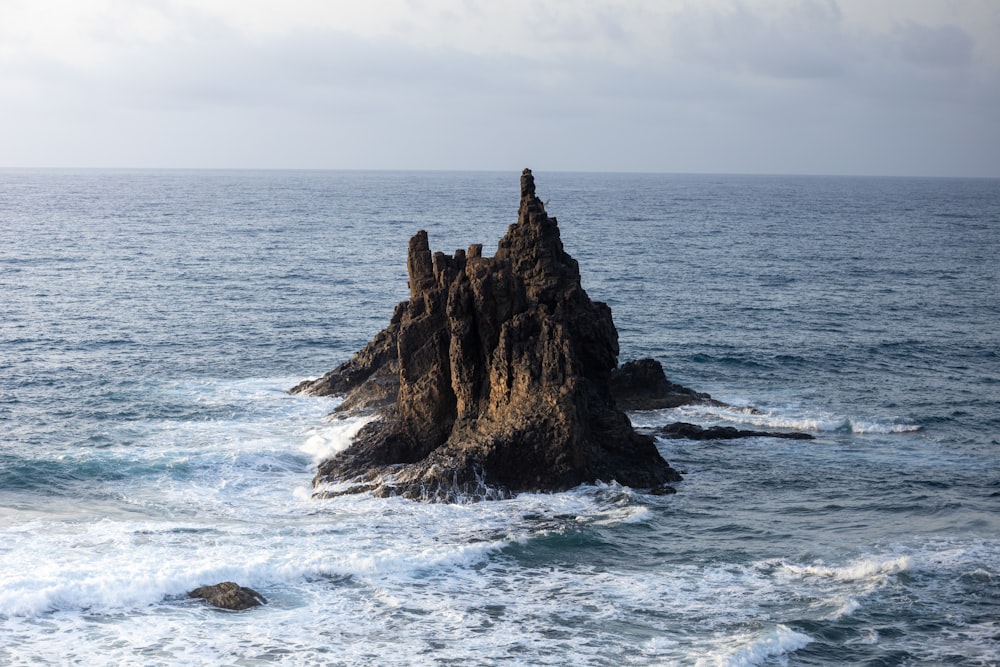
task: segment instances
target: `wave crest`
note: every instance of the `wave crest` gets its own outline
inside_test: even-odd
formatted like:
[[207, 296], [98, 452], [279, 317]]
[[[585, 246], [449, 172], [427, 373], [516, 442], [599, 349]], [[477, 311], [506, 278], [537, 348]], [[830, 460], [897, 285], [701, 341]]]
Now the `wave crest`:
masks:
[[785, 429], [812, 432], [819, 432], [865, 434], [885, 434], [910, 433], [922, 430], [920, 425], [901, 423], [884, 423], [856, 417], [838, 415], [827, 413], [804, 414], [797, 408], [758, 409], [748, 406], [724, 406], [694, 405], [677, 408], [673, 414], [680, 414], [685, 420], [709, 420], [722, 421], [768, 429]]

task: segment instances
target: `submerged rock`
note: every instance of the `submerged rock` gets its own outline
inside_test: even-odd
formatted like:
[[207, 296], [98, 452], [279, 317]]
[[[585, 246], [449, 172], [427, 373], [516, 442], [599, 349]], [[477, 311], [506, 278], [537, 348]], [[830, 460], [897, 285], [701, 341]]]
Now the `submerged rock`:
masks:
[[292, 392], [316, 395], [347, 394], [342, 410], [374, 410], [379, 417], [361, 429], [350, 447], [320, 464], [314, 485], [339, 484], [340, 489], [320, 495], [365, 491], [428, 500], [449, 500], [458, 497], [504, 497], [521, 491], [555, 491], [598, 480], [640, 488], [660, 488], [682, 477], [661, 458], [650, 436], [637, 433], [611, 394], [611, 374], [617, 363], [618, 339], [609, 306], [591, 300], [581, 286], [578, 263], [563, 250], [556, 218], [548, 216], [535, 192], [533, 175], [525, 168], [521, 178], [521, 199], [517, 222], [511, 225], [493, 257], [483, 257], [481, 244], [451, 255], [431, 251], [426, 232], [420, 231], [410, 240], [408, 258], [410, 299], [397, 305], [388, 326], [348, 361], [317, 380], [300, 383]]
[[766, 437], [790, 439], [810, 440], [814, 439], [813, 435], [802, 432], [777, 432], [744, 430], [733, 427], [713, 426], [708, 428], [684, 422], [676, 422], [655, 429], [651, 432], [664, 438], [700, 440], [727, 439], [754, 437]]
[[252, 589], [241, 586], [233, 582], [223, 582], [215, 585], [203, 586], [188, 593], [189, 597], [205, 599], [209, 604], [220, 608], [232, 610], [245, 610], [268, 602], [263, 596]]

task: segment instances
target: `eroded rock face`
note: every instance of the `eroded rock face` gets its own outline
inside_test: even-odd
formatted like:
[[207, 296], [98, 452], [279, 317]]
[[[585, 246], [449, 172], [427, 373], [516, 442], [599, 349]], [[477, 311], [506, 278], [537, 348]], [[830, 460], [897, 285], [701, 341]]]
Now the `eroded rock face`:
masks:
[[522, 491], [553, 491], [600, 480], [642, 488], [661, 488], [681, 478], [659, 455], [651, 437], [634, 432], [626, 415], [615, 406], [609, 383], [618, 355], [617, 333], [607, 304], [592, 301], [581, 287], [578, 263], [564, 251], [556, 219], [548, 216], [536, 195], [533, 176], [527, 168], [521, 176], [521, 199], [518, 220], [500, 241], [495, 257], [483, 257], [480, 244], [450, 255], [431, 252], [426, 232], [420, 231], [410, 240], [408, 258], [410, 299], [398, 305], [388, 326], [350, 360], [318, 380], [301, 383], [292, 392], [320, 395], [347, 394], [346, 407], [375, 409], [380, 417], [364, 427], [350, 447], [320, 465], [314, 484], [342, 484], [334, 493], [370, 490], [381, 496], [397, 494], [416, 499], [447, 500], [457, 497], [502, 497]]

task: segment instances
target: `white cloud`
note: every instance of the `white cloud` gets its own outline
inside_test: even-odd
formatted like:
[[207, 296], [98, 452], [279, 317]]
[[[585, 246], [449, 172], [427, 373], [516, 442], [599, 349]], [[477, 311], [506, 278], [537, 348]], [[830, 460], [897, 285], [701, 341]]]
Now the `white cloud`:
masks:
[[970, 35], [963, 29], [955, 25], [928, 26], [909, 21], [897, 28], [902, 56], [908, 61], [921, 66], [937, 68], [957, 68], [969, 66], [972, 61], [974, 43]]
[[74, 0], [0, 1], [0, 164], [180, 166], [506, 168], [526, 163], [564, 169], [1000, 174], [1000, 136], [993, 120], [1000, 114], [1000, 2], [940, 0], [685, 0], [546, 2], [530, 0], [385, 0], [375, 3], [316, 0]]

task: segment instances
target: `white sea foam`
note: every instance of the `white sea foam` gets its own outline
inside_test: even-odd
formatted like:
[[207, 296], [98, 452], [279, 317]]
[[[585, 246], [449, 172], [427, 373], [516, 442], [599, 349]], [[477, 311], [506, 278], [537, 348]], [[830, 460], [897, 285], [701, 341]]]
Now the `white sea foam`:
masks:
[[862, 580], [873, 580], [882, 581], [884, 578], [910, 569], [912, 564], [910, 556], [905, 555], [883, 558], [865, 558], [840, 566], [828, 566], [820, 564], [805, 565], [787, 564], [781, 565], [787, 572], [799, 576], [805, 576], [824, 577], [846, 582]]
[[[996, 556], [972, 556], [964, 544], [868, 554], [839, 561], [689, 562], [658, 568], [631, 556], [629, 542], [623, 542], [621, 567], [591, 563], [591, 555], [604, 552], [615, 534], [648, 540], [667, 518], [661, 502], [615, 484], [598, 484], [556, 494], [524, 494], [508, 501], [457, 505], [431, 505], [359, 495], [320, 501], [310, 500], [309, 485], [316, 461], [341, 448], [363, 423], [359, 420], [324, 422], [330, 403], [285, 395], [285, 382], [262, 382], [236, 387], [223, 383], [174, 388], [179, 395], [221, 408], [216, 420], [140, 423], [139, 444], [87, 453], [135, 472], [100, 482], [105, 495], [80, 516], [17, 514], [0, 531], [0, 664], [53, 664], [93, 659], [122, 663], [261, 662], [380, 664], [481, 661], [542, 664], [564, 655], [595, 663], [615, 659], [646, 664], [689, 664], [758, 665], [792, 654], [810, 640], [793, 628], [793, 619], [830, 620], [863, 613], [872, 596], [910, 568], [945, 568], [979, 578], [995, 571]], [[262, 591], [271, 604], [247, 614], [220, 614], [184, 597], [190, 588], [229, 579]], [[100, 518], [110, 497], [120, 506], [110, 518]]]
[[851, 597], [846, 600], [833, 612], [824, 617], [825, 620], [836, 620], [853, 615], [861, 607], [861, 603], [855, 598]]
[[[829, 619], [831, 609], [857, 610], [874, 581], [911, 567], [899, 553], [827, 564], [767, 561], [742, 565], [704, 563], [631, 573], [554, 560], [539, 568], [532, 563], [532, 550], [563, 535], [628, 517], [629, 501], [612, 487], [586, 487], [562, 494], [526, 494], [511, 501], [470, 505], [424, 505], [401, 500], [355, 496], [299, 505], [295, 513], [259, 526], [249, 521], [195, 522], [42, 522], [0, 534], [8, 548], [0, 554], [0, 637], [30, 636], [31, 642], [6, 642], [8, 663], [25, 664], [54, 655], [120, 655], [126, 663], [142, 650], [171, 664], [206, 656], [253, 661], [271, 653], [307, 663], [330, 660], [323, 646], [337, 646], [337, 659], [354, 664], [378, 655], [379, 663], [397, 665], [419, 660], [428, 642], [434, 644], [433, 660], [545, 661], [547, 654], [573, 655], [581, 662], [606, 658], [609, 646], [641, 645], [640, 661], [656, 664], [691, 663], [700, 655], [702, 665], [758, 665], [795, 652], [811, 639], [777, 620], [768, 628], [757, 623], [794, 599], [795, 618]], [[219, 615], [185, 599], [184, 592], [198, 585], [230, 579], [255, 588], [270, 599], [269, 606], [245, 615]], [[697, 638], [675, 628], [689, 618], [700, 618]], [[950, 560], [967, 569], [967, 560], [956, 550]], [[934, 547], [923, 557], [930, 561], [940, 550]], [[50, 555], [44, 564], [34, 557], [38, 552]]]
[[731, 637], [727, 643], [737, 644], [736, 649], [728, 647], [711, 652], [694, 663], [700, 667], [718, 666], [723, 667], [749, 667], [762, 664], [772, 658], [783, 656], [803, 648], [814, 640], [809, 636], [791, 629], [784, 625], [780, 624], [775, 627], [755, 635]]
[[[861, 418], [837, 415], [817, 410], [805, 412], [799, 407], [774, 408], [765, 410], [736, 406], [690, 405], [667, 411], [660, 411], [660, 418], [672, 421], [692, 421], [709, 424], [726, 423], [751, 426], [763, 429], [784, 429], [809, 432], [839, 432], [861, 434], [887, 434], [915, 432], [921, 430], [920, 425], [877, 422]], [[649, 417], [639, 418], [644, 421], [649, 421]], [[651, 423], [642, 425], [655, 425]]]
[[913, 562], [909, 556], [888, 555], [863, 558], [838, 565], [827, 565], [822, 563], [802, 564], [778, 561], [776, 573], [783, 585], [798, 589], [799, 595], [806, 599], [812, 598], [810, 606], [815, 619], [831, 621], [853, 615], [861, 609], [868, 597], [892, 583], [896, 574], [910, 570]]
[[635, 524], [647, 522], [652, 519], [652, 513], [648, 507], [636, 505], [606, 511], [597, 516], [592, 522], [596, 525], [603, 525], [612, 526], [620, 524]]
[[314, 463], [318, 463], [348, 448], [355, 435], [367, 424], [374, 420], [374, 416], [359, 418], [350, 418], [342, 420], [336, 420], [312, 429], [310, 434], [300, 449], [312, 457]]
[[[390, 544], [381, 548], [347, 549], [336, 540], [318, 540], [316, 536], [270, 535], [255, 527], [229, 526], [219, 529], [195, 525], [139, 524], [103, 521], [76, 532], [69, 526], [49, 526], [48, 534], [36, 534], [0, 557], [0, 616], [35, 616], [59, 610], [98, 610], [104, 613], [150, 605], [208, 583], [231, 580], [263, 590], [319, 576], [412, 577], [422, 572], [474, 565], [507, 543], [502, 540], [463, 544], [417, 545]], [[42, 562], [35, 561], [35, 552], [49, 554]]]

